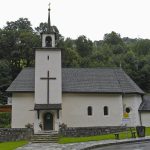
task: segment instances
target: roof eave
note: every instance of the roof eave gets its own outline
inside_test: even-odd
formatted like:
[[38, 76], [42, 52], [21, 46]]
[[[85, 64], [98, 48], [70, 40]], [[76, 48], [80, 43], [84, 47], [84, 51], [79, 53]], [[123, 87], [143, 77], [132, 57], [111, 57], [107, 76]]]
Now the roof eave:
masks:
[[140, 112], [150, 112], [150, 110], [137, 110]]

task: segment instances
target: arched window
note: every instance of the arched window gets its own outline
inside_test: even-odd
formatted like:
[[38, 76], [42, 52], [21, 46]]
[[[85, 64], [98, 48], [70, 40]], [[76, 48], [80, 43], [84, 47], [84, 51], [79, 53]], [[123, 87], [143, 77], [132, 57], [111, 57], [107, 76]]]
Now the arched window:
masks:
[[105, 116], [108, 115], [108, 106], [104, 106], [104, 114]]
[[89, 105], [87, 110], [88, 116], [92, 116], [92, 107], [90, 106]]

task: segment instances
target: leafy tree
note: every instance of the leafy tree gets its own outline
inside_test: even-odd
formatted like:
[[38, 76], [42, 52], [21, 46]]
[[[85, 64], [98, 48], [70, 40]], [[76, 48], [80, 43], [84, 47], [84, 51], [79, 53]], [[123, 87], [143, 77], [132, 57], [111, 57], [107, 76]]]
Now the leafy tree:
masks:
[[0, 128], [10, 128], [11, 126], [11, 113], [9, 112], [1, 112], [0, 115]]
[[113, 64], [111, 57], [113, 54], [111, 49], [109, 45], [105, 43], [99, 47], [98, 48], [98, 49], [94, 51], [90, 58], [91, 58], [90, 65], [90, 67], [107, 67], [105, 66], [109, 67], [114, 65]]
[[76, 48], [81, 57], [85, 57], [90, 56], [91, 53], [92, 55], [93, 45], [92, 41], [86, 38], [86, 36], [82, 35], [83, 36], [79, 36], [75, 42], [76, 46]]
[[2, 60], [1, 58], [0, 63], [0, 102], [1, 104], [5, 104], [7, 100], [7, 96], [5, 91], [9, 85], [11, 81], [11, 74], [10, 76], [11, 69], [9, 68], [9, 64], [7, 60]]
[[29, 22], [27, 18], [20, 18], [19, 20], [12, 22], [7, 22], [7, 26], [5, 26], [3, 30], [0, 33], [0, 50], [1, 58], [6, 59], [10, 62], [12, 73], [13, 78], [15, 78], [22, 68], [28, 66], [33, 66], [34, 62], [34, 47], [39, 47], [41, 43], [40, 40], [40, 36], [35, 33], [32, 28], [31, 25], [30, 20]]
[[35, 28], [35, 30], [38, 34], [45, 33], [46, 33], [48, 26], [48, 24], [46, 23], [40, 23], [40, 25], [39, 26]]
[[139, 55], [145, 55], [150, 54], [150, 40], [146, 39], [141, 39], [137, 41], [135, 45], [135, 48], [133, 47], [134, 48], [136, 53]]
[[146, 92], [150, 92], [150, 55], [146, 55], [148, 56], [141, 56], [138, 61], [138, 68], [136, 72], [133, 77], [133, 78], [138, 85]]
[[70, 48], [66, 48], [65, 50], [64, 48], [63, 54], [63, 58], [62, 63], [63, 61], [63, 67], [79, 67], [80, 65], [81, 59], [79, 55], [75, 50]]
[[119, 55], [125, 53], [127, 49], [125, 45], [121, 44], [116, 44], [118, 45], [112, 45], [111, 47], [113, 54]]
[[111, 33], [107, 34], [104, 35], [104, 42], [111, 45], [123, 44], [123, 42], [120, 36], [120, 34], [115, 33], [117, 32], [112, 31]]
[[6, 30], [11, 30], [18, 31], [22, 30], [31, 31], [32, 33], [33, 30], [31, 26], [31, 25], [30, 21], [26, 18], [20, 18], [16, 21], [13, 21], [9, 22], [9, 21], [5, 24], [8, 24], [3, 28]]

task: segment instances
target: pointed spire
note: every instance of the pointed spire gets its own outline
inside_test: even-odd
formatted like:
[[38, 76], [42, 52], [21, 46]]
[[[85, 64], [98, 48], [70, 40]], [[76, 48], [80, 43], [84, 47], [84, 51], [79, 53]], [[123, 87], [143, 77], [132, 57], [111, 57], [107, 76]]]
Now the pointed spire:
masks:
[[50, 7], [50, 3], [49, 2], [48, 15], [48, 27], [47, 32], [49, 33], [53, 32], [51, 25], [50, 14], [50, 9], [51, 11]]

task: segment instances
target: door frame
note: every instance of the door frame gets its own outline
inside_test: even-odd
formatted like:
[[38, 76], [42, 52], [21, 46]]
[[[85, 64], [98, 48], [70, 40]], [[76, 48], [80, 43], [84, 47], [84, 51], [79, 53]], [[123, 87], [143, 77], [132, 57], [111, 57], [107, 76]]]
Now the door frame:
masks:
[[[43, 128], [45, 131], [50, 130], [54, 130], [54, 117], [53, 113], [49, 112], [45, 112], [43, 115]], [[50, 125], [52, 126], [48, 129], [44, 129], [46, 128], [46, 115], [47, 115], [50, 114], [50, 116], [52, 119], [51, 118], [52, 123]]]

